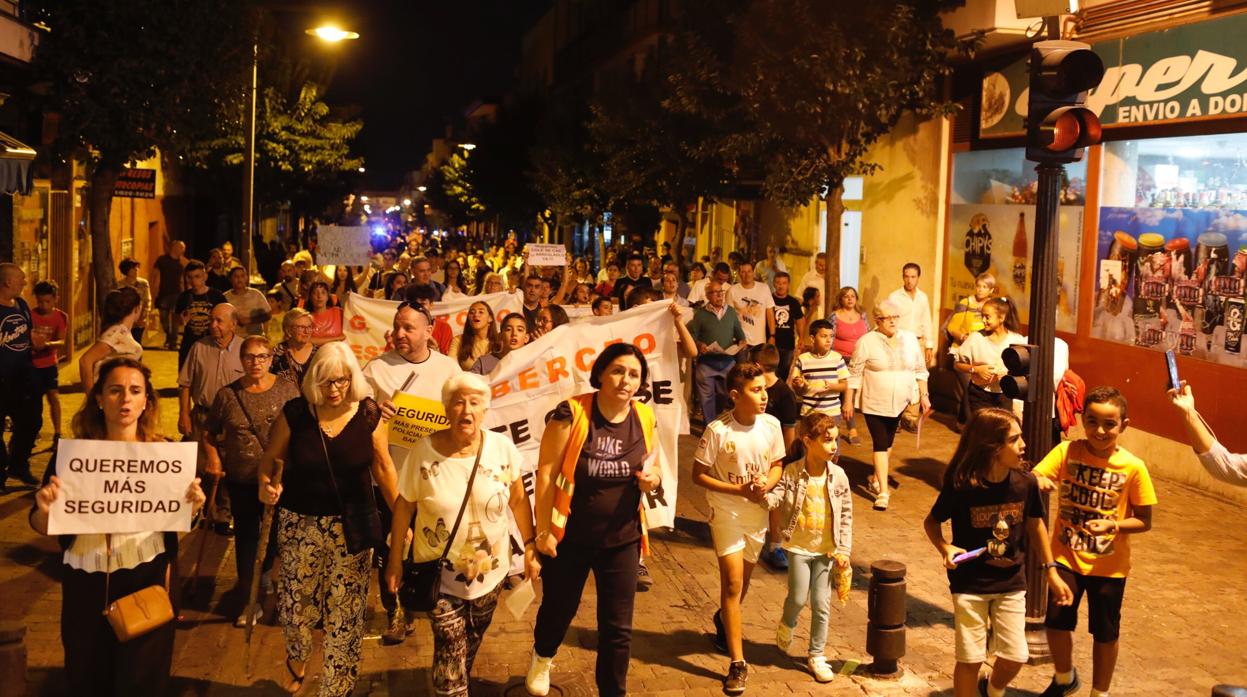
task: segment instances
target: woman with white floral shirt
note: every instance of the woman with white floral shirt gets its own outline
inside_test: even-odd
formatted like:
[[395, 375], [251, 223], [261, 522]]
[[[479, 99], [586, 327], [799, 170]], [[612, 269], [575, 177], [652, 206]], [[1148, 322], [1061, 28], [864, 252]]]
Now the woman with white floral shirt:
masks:
[[[510, 521], [512, 517], [524, 539], [525, 576], [534, 579], [538, 571], [534, 554], [533, 512], [521, 478], [521, 455], [508, 437], [482, 427], [491, 394], [489, 385], [480, 375], [460, 372], [446, 381], [441, 392], [449, 427], [414, 443], [401, 470], [390, 536], [391, 543], [386, 578], [390, 591], [396, 594], [401, 581], [404, 539], [409, 528], [414, 532], [413, 559], [420, 562], [439, 559], [449, 540], [450, 546], [443, 567], [438, 601], [429, 615], [434, 639], [433, 682], [436, 695], [466, 697], [474, 658], [492, 618], [511, 559]], [[468, 502], [453, 541], [449, 537], [466, 496]], [[479, 463], [469, 497], [468, 484], [479, 451]]]

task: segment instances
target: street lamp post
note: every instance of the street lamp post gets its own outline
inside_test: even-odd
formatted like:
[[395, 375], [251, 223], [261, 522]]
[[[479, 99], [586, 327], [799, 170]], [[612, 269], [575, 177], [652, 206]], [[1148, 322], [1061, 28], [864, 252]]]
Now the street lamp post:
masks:
[[[252, 243], [255, 231], [254, 209], [255, 151], [259, 56], [258, 39], [253, 41], [252, 51], [251, 72], [246, 98], [247, 106], [247, 117], [245, 127], [243, 194], [243, 228], [239, 247], [241, 260], [250, 275], [256, 273]], [[345, 40], [359, 39], [359, 34], [331, 25], [323, 25], [305, 31], [305, 33], [327, 43], [335, 44]]]

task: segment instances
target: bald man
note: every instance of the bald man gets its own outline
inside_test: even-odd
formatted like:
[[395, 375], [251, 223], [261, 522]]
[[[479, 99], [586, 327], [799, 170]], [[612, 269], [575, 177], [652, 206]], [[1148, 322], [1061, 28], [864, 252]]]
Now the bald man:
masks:
[[[218, 391], [244, 375], [241, 359], [242, 338], [236, 334], [236, 308], [228, 303], [218, 303], [210, 311], [208, 335], [193, 343], [179, 372], [179, 432], [202, 445], [208, 412]], [[210, 501], [208, 509], [219, 533], [228, 535], [231, 530], [228, 499], [221, 488], [214, 507]], [[201, 451], [197, 475], [221, 476], [219, 472], [209, 472], [203, 469], [208, 463], [207, 457]]]
[[24, 271], [16, 264], [0, 262], [0, 422], [6, 415], [13, 421], [12, 435], [7, 446], [0, 439], [0, 493], [5, 493], [5, 479], [12, 477], [27, 485], [36, 486], [39, 481], [31, 474], [29, 459], [42, 424], [41, 396], [31, 380], [34, 373], [32, 358], [33, 337], [31, 332], [33, 322], [29, 306], [21, 296], [26, 280]]

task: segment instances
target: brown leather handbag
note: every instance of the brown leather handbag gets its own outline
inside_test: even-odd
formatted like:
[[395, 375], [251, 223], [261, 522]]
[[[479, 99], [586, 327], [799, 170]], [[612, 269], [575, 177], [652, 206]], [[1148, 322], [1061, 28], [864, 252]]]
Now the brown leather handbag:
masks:
[[111, 573], [111, 535], [106, 535], [108, 558], [106, 569], [106, 588], [104, 616], [108, 619], [119, 641], [123, 643], [148, 633], [174, 620], [174, 614], [168, 590], [170, 567], [166, 566], [165, 586], [153, 585], [109, 602], [109, 581]]

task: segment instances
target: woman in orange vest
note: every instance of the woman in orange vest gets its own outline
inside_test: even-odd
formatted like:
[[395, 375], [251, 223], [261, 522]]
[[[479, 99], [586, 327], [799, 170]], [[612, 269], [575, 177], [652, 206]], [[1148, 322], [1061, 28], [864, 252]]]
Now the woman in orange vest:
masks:
[[530, 695], [548, 695], [552, 660], [578, 608], [589, 571], [594, 573], [598, 603], [599, 640], [595, 679], [600, 696], [625, 695], [639, 557], [649, 550], [641, 495], [659, 489], [662, 480], [656, 463], [655, 415], [649, 405], [632, 400], [638, 389], [648, 381], [648, 365], [642, 352], [631, 344], [619, 343], [606, 347], [591, 367], [590, 383], [597, 391], [568, 399], [553, 412], [541, 441], [536, 487], [536, 548], [542, 564], [543, 598], [534, 629], [534, 651], [525, 683]]

